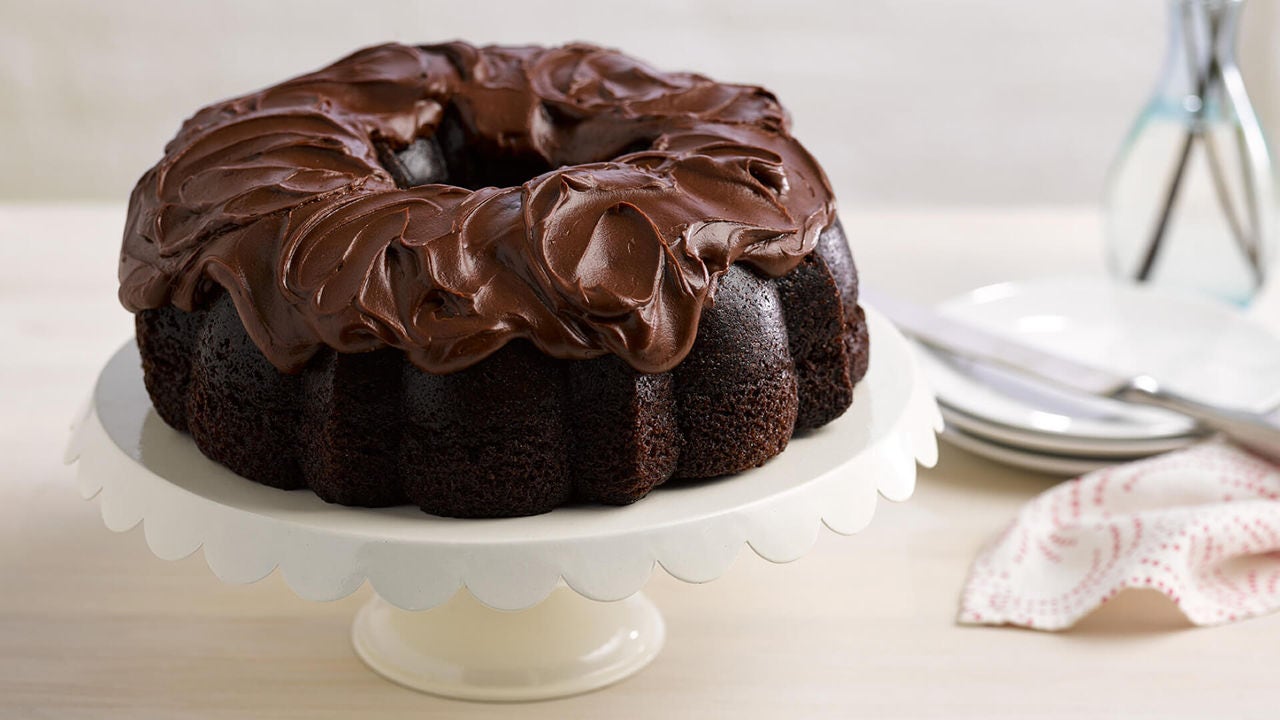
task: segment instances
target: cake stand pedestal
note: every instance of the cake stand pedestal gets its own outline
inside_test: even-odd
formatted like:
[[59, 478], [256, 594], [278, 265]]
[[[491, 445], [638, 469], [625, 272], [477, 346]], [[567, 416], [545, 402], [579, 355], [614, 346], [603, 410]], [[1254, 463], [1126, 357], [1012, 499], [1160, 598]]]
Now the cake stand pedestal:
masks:
[[795, 437], [786, 451], [762, 467], [716, 481], [669, 484], [629, 507], [570, 506], [526, 519], [460, 520], [428, 516], [411, 507], [368, 509], [329, 505], [308, 491], [281, 491], [253, 483], [206, 459], [186, 436], [169, 428], [150, 408], [134, 343], [125, 344], [107, 363], [73, 435], [66, 461], [75, 463], [82, 497], [98, 497], [104, 524], [124, 532], [142, 521], [148, 547], [162, 559], [180, 559], [202, 547], [210, 569], [226, 583], [253, 583], [278, 568], [287, 584], [305, 600], [331, 600], [347, 596], [368, 581], [378, 595], [357, 613], [352, 635], [356, 651], [373, 670], [402, 685], [440, 695], [477, 700], [522, 701], [570, 695], [602, 687], [636, 672], [656, 656], [664, 642], [665, 626], [655, 606], [639, 592], [657, 564], [682, 581], [707, 582], [722, 574], [745, 545], [774, 563], [795, 560], [812, 546], [822, 524], [841, 534], [853, 534], [870, 523], [878, 497], [905, 500], [914, 488], [916, 462], [932, 466], [942, 419], [902, 337], [883, 316], [867, 309], [874, 349], [871, 366], [848, 413], [820, 430]]

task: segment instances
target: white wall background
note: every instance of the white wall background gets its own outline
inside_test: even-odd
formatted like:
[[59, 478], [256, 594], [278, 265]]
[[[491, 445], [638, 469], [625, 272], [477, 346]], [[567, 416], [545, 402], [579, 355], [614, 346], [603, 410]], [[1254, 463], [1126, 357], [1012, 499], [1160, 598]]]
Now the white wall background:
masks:
[[[760, 83], [776, 91], [795, 116], [797, 132], [830, 171], [845, 205], [1005, 203], [1087, 203], [1097, 200], [1109, 158], [1154, 82], [1163, 51], [1165, 4], [1159, 0], [817, 0], [497, 1], [465, 0], [231, 0], [203, 3], [132, 0], [0, 0], [0, 199], [88, 198], [123, 201], [137, 176], [155, 161], [182, 119], [207, 102], [245, 92], [326, 63], [362, 45], [391, 40], [557, 43], [577, 38], [622, 48], [662, 68], [699, 70], [720, 79]], [[1253, 0], [1246, 10], [1242, 64], [1265, 119], [1278, 119], [1275, 97], [1277, 0]]]

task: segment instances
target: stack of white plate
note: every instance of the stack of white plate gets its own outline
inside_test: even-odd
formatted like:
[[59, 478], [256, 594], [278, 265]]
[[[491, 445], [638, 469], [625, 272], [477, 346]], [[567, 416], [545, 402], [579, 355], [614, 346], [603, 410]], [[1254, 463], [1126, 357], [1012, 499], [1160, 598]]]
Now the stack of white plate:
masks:
[[[1256, 410], [1273, 409], [1280, 401], [1280, 339], [1234, 308], [1207, 298], [1148, 287], [1114, 283], [1104, 278], [1050, 278], [984, 287], [940, 304], [941, 315], [1010, 337], [1078, 361], [1126, 375], [1150, 374], [1178, 392], [1221, 405]], [[956, 446], [1010, 465], [1060, 475], [1074, 475], [1181, 447], [1204, 437], [1190, 420], [1169, 412], [1059, 391], [1008, 372], [920, 348], [921, 363], [933, 384], [948, 427], [943, 437]]]

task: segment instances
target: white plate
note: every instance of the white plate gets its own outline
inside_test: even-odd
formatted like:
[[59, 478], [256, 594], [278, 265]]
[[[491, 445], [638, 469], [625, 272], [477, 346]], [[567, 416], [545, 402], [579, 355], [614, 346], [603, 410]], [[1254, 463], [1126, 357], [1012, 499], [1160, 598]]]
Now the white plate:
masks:
[[1017, 448], [999, 444], [969, 434], [948, 423], [940, 437], [946, 442], [964, 450], [1000, 463], [1027, 470], [1064, 477], [1073, 477], [1123, 462], [1114, 458], [1092, 458], [1065, 456], [1028, 451]]
[[[1273, 407], [1280, 398], [1280, 339], [1231, 308], [1208, 299], [1149, 287], [1117, 284], [1105, 278], [1052, 278], [987, 286], [942, 303], [937, 310], [944, 315], [1119, 374], [1151, 373], [1179, 392], [1214, 403], [1258, 410]], [[985, 368], [923, 352], [921, 360], [942, 404], [984, 422], [985, 435], [1009, 446], [1025, 446], [1028, 434], [1043, 439], [1035, 448], [1066, 453], [1105, 455], [1143, 454], [1185, 442], [1194, 429], [1189, 421], [1172, 413], [1056, 391], [993, 368]]]
[[947, 424], [977, 437], [1035, 452], [1072, 456], [1116, 458], [1122, 460], [1135, 459], [1180, 449], [1200, 439], [1196, 434], [1149, 439], [1120, 440], [1079, 438], [1065, 434], [1029, 430], [1018, 427], [996, 423], [941, 403], [940, 409]]

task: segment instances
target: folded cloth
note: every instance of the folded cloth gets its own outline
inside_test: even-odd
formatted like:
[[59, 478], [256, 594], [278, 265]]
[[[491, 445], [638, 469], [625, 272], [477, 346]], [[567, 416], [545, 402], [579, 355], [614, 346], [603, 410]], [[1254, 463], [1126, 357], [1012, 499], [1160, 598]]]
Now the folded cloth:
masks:
[[1052, 488], [1024, 507], [1010, 527], [980, 554], [972, 568], [962, 596], [958, 622], [969, 624], [1008, 624], [1046, 630], [1066, 629], [1126, 588], [1152, 588], [1168, 596], [1195, 625], [1211, 625], [1239, 620], [1280, 609], [1280, 468], [1248, 452], [1219, 441], [1209, 441], [1184, 450], [1094, 472]]

